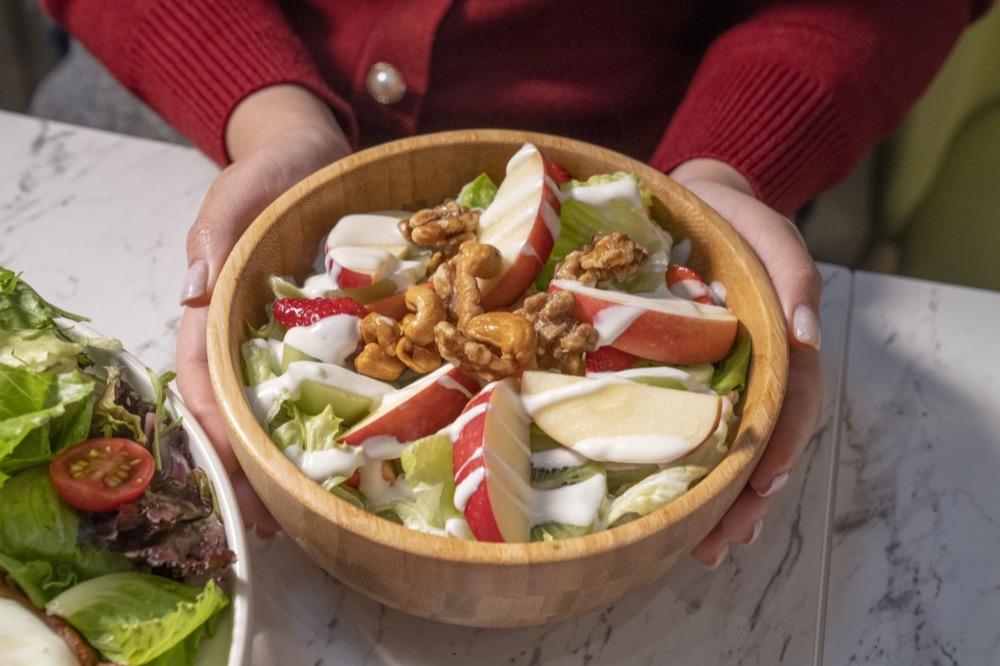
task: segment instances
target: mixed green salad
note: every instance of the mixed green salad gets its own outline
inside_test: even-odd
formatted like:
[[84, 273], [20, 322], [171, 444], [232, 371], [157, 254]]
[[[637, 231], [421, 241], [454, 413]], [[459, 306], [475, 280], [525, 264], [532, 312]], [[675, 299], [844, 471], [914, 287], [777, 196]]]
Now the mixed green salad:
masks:
[[[328, 491], [373, 513], [421, 531], [458, 539], [546, 541], [583, 535], [632, 521], [676, 499], [705, 476], [725, 455], [750, 363], [750, 340], [735, 341], [736, 320], [724, 305], [724, 287], [708, 284], [685, 264], [690, 245], [679, 244], [650, 217], [650, 196], [643, 183], [628, 173], [604, 174], [579, 182], [527, 145], [509, 163], [506, 180], [498, 185], [484, 173], [436, 208], [416, 213], [382, 212], [337, 220], [310, 276], [300, 283], [284, 276], [271, 276], [273, 299], [264, 325], [251, 331], [242, 348], [248, 402], [273, 441], [298, 468]], [[514, 251], [499, 250], [509, 273], [526, 272], [524, 285], [499, 307], [472, 314], [492, 319], [477, 330], [449, 298], [447, 277], [460, 282], [464, 264], [446, 267], [457, 246], [517, 235], [520, 223], [536, 225]], [[643, 431], [646, 415], [628, 405], [618, 414], [600, 413], [618, 397], [622, 385], [643, 385], [637, 395], [651, 414], [659, 404], [690, 404], [707, 415], [680, 418], [705, 421], [697, 442], [681, 442], [681, 435]], [[408, 325], [425, 314], [417, 304], [429, 291], [437, 293], [448, 316], [433, 326], [433, 341], [417, 340], [416, 346], [440, 354], [439, 364], [419, 367], [404, 355]], [[608, 237], [634, 257], [583, 284], [566, 278], [562, 265], [596, 263], [594, 248]], [[532, 321], [539, 351], [520, 357], [494, 334], [512, 315]], [[454, 235], [435, 245], [418, 240], [417, 218], [448, 227]], [[372, 374], [361, 363], [374, 344], [382, 349], [379, 371], [395, 362], [397, 374]], [[544, 176], [529, 182], [514, 174], [532, 159]], [[504, 278], [479, 276], [482, 303]], [[578, 387], [548, 387], [548, 373], [572, 376]], [[674, 333], [655, 328], [657, 320], [681, 329], [671, 350], [661, 343]], [[582, 439], [571, 432], [573, 424], [590, 421], [591, 429]], [[524, 222], [509, 211], [537, 210], [537, 220]], [[557, 317], [537, 314], [570, 303]]]
[[[2, 614], [29, 611], [60, 637], [79, 663], [193, 665], [200, 642], [213, 634], [220, 611], [229, 604], [223, 581], [233, 561], [208, 475], [194, 464], [183, 425], [166, 411], [164, 389], [174, 375], [149, 373], [155, 395], [139, 395], [128, 382], [124, 366], [99, 367], [93, 360], [94, 350], [119, 351], [121, 342], [111, 338], [81, 336], [71, 323], [87, 320], [48, 303], [13, 271], [0, 267], [0, 597]], [[44, 663], [40, 661], [12, 662], [18, 649], [30, 649], [0, 630], [0, 663]], [[14, 626], [9, 614], [0, 623]]]

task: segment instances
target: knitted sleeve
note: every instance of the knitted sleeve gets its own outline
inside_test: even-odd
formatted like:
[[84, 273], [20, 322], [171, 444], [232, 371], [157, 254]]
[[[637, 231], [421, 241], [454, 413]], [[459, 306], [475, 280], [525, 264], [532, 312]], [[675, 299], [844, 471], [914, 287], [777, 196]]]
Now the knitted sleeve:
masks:
[[746, 175], [760, 198], [786, 215], [846, 176], [867, 150], [894, 130], [937, 72], [964, 28], [991, 3], [972, 5], [965, 0], [853, 0], [808, 2], [757, 1], [746, 19], [719, 37], [707, 52], [651, 163], [664, 172], [696, 156], [725, 160]]
[[285, 83], [298, 84], [312, 91], [331, 106], [350, 138], [356, 135], [353, 114], [348, 104], [333, 93], [320, 76], [301, 41], [293, 34], [276, 3], [258, 0], [41, 0], [43, 7], [106, 66], [115, 77], [215, 161], [224, 164], [229, 161], [224, 142], [224, 127], [235, 106], [250, 93], [269, 85]]

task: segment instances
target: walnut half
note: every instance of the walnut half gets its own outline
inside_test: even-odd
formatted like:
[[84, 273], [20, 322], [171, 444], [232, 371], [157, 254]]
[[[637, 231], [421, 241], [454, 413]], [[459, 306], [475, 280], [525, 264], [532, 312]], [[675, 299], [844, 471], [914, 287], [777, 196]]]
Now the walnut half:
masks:
[[634, 242], [628, 235], [622, 232], [615, 232], [608, 234], [599, 231], [593, 238], [590, 244], [568, 254], [555, 270], [554, 278], [576, 280], [588, 286], [594, 286], [598, 283], [613, 279], [623, 281], [633, 276], [648, 256], [648, 251]]

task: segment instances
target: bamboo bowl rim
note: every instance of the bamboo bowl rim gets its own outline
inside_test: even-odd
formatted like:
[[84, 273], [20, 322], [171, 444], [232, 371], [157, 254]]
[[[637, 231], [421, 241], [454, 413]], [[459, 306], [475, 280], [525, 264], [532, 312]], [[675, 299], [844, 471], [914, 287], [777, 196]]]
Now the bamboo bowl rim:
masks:
[[[484, 129], [441, 132], [403, 139], [357, 152], [312, 174], [278, 198], [251, 225], [238, 242], [221, 272], [210, 304], [208, 328], [208, 360], [214, 390], [232, 445], [243, 467], [252, 464], [293, 495], [307, 510], [326, 517], [342, 529], [378, 545], [416, 556], [505, 567], [576, 560], [642, 541], [686, 518], [713, 499], [716, 484], [704, 482], [710, 479], [748, 478], [772, 430], [783, 398], [787, 376], [788, 352], [783, 315], [765, 271], [739, 235], [707, 205], [665, 175], [636, 160], [591, 144], [543, 133]], [[549, 543], [488, 543], [451, 539], [415, 531], [364, 511], [322, 489], [288, 461], [258, 423], [245, 397], [238, 344], [244, 340], [248, 322], [234, 320], [234, 293], [248, 286], [242, 283], [245, 266], [254, 259], [258, 240], [272, 232], [305, 193], [340, 179], [350, 179], [355, 170], [411, 151], [434, 150], [446, 145], [454, 150], [469, 149], [485, 142], [516, 146], [531, 141], [544, 152], [615, 164], [641, 178], [655, 192], [667, 192], [675, 215], [703, 218], [719, 240], [746, 255], [746, 270], [757, 292], [750, 296], [769, 323], [764, 333], [754, 333], [752, 366], [745, 397], [752, 391], [770, 396], [767, 408], [743, 413], [734, 438], [731, 430], [729, 452], [707, 477], [673, 502], [641, 518], [612, 529]], [[311, 266], [315, 256], [302, 257], [302, 267]]]

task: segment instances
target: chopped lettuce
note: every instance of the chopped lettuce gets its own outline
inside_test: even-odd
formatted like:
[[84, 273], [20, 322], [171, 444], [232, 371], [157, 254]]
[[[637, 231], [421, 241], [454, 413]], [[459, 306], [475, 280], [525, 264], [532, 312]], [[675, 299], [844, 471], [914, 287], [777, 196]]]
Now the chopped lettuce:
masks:
[[278, 426], [273, 420], [269, 427], [271, 436], [276, 445], [283, 450], [293, 445], [298, 447], [303, 451], [316, 451], [325, 450], [336, 445], [336, 439], [341, 433], [343, 420], [335, 414], [332, 405], [327, 405], [318, 415], [311, 415], [296, 406], [294, 402], [284, 401], [281, 415], [278, 419]]
[[492, 202], [496, 195], [498, 187], [494, 182], [487, 174], [483, 173], [478, 176], [472, 181], [462, 187], [457, 198], [458, 203], [469, 208], [485, 210]]
[[560, 188], [563, 192], [569, 192], [576, 188], [612, 183], [622, 181], [632, 181], [634, 182], [643, 206], [648, 209], [652, 206], [652, 196], [650, 192], [643, 182], [634, 175], [629, 173], [619, 171], [611, 174], [601, 174], [593, 175], [585, 181], [573, 180], [568, 181], [562, 184]]
[[734, 390], [741, 391], [745, 388], [750, 361], [752, 348], [751, 339], [748, 337], [732, 350], [722, 362], [713, 375], [710, 386], [717, 394], [724, 395]]
[[0, 330], [0, 365], [23, 368], [30, 371], [41, 372], [50, 370], [63, 371], [74, 369], [77, 364], [77, 356], [84, 350], [81, 344], [67, 340], [53, 329], [39, 331], [35, 330]]
[[404, 476], [412, 492], [412, 499], [399, 499], [393, 502], [392, 508], [405, 526], [422, 531], [443, 535], [456, 532], [451, 524], [455, 522], [464, 523], [464, 515], [456, 508], [454, 500], [455, 488], [453, 473], [453, 445], [449, 436], [439, 433], [414, 441], [405, 447], [400, 458]]
[[690, 465], [688, 466], [669, 467], [647, 477], [631, 486], [611, 503], [607, 519], [609, 527], [613, 527], [645, 515], [668, 504], [685, 493], [694, 482], [704, 477], [710, 471], [705, 467]]
[[599, 207], [570, 198], [562, 203], [560, 215], [561, 232], [545, 265], [535, 283], [536, 290], [546, 290], [556, 267], [568, 254], [591, 242], [595, 233], [620, 231], [627, 234], [632, 240], [649, 251], [649, 256], [635, 276], [623, 284], [615, 284], [614, 287], [632, 293], [654, 293], [663, 288], [672, 240], [669, 234], [650, 219], [645, 211], [627, 199], [614, 199]]
[[201, 590], [161, 577], [138, 572], [123, 572], [110, 574], [85, 581], [64, 592], [45, 605], [46, 612], [64, 619], [82, 634], [86, 640], [109, 660], [129, 666], [148, 664], [192, 664], [198, 643], [204, 638], [213, 634], [218, 613], [229, 603], [225, 595], [211, 580]]

